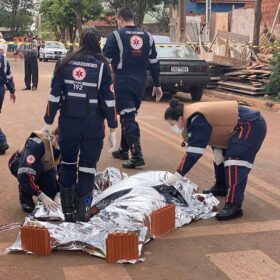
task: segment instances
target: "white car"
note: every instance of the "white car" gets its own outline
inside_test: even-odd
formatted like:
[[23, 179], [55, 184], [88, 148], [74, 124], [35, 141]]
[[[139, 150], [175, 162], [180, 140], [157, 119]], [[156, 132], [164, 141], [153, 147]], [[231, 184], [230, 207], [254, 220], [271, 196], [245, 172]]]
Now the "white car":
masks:
[[65, 46], [61, 42], [51, 41], [46, 41], [41, 47], [39, 53], [39, 59], [40, 61], [45, 60], [43, 61], [53, 60], [57, 60], [63, 58], [67, 53], [68, 52]]

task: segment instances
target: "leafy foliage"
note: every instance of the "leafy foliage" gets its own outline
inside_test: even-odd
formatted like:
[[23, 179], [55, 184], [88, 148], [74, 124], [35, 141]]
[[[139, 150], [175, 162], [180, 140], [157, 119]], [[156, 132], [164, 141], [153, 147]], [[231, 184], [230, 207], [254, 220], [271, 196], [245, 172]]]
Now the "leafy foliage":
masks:
[[25, 31], [28, 31], [33, 21], [33, 15], [32, 13], [34, 9], [34, 1], [32, 0], [1, 0], [0, 3], [0, 26], [5, 26], [3, 27], [11, 28], [11, 36], [19, 35], [21, 33]]
[[50, 28], [55, 34], [58, 39], [64, 40], [66, 35], [66, 30], [68, 30], [70, 35], [70, 40], [72, 43], [75, 39], [76, 32], [78, 29], [81, 34], [82, 28], [82, 24], [90, 20], [98, 18], [102, 12], [102, 5], [100, 0], [43, 0], [41, 4], [40, 11], [43, 17], [43, 29]]
[[116, 12], [119, 8], [124, 7], [130, 7], [134, 11], [136, 24], [137, 26], [141, 26], [143, 23], [144, 17], [146, 12], [152, 13], [157, 16], [157, 20], [159, 17], [159, 22], [166, 24], [168, 16], [168, 14], [160, 9], [159, 11], [158, 6], [163, 4], [165, 9], [169, 4], [177, 4], [178, 0], [105, 0], [106, 8], [107, 15], [115, 15]]
[[274, 53], [271, 65], [273, 73], [272, 74], [270, 77], [270, 80], [268, 86], [268, 90], [271, 94], [276, 95], [279, 100], [280, 98], [280, 52], [279, 50]]

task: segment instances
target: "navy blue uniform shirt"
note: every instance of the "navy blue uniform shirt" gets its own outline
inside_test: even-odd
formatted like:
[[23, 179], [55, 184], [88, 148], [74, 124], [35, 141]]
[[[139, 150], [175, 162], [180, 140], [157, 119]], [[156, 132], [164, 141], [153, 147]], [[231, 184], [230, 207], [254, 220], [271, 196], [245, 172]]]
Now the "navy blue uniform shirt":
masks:
[[136, 76], [145, 83], [147, 76], [147, 71], [149, 68], [155, 86], [160, 87], [160, 64], [157, 58], [157, 54], [154, 40], [151, 34], [135, 26], [127, 26], [110, 34], [103, 49], [104, 54], [111, 64], [117, 80], [118, 75]]
[[[59, 109], [61, 114], [66, 117], [73, 118], [80, 118], [87, 119], [97, 124], [97, 130], [100, 130], [99, 125], [103, 126], [103, 121], [105, 117], [110, 128], [117, 128], [117, 121], [115, 105], [115, 98], [110, 89], [112, 82], [109, 67], [92, 56], [86, 56], [77, 61], [71, 61], [62, 69], [56, 72], [52, 80], [51, 89], [46, 113], [44, 119], [47, 124], [52, 124], [56, 114]], [[103, 132], [103, 127], [100, 128]]]
[[[180, 164], [177, 170], [177, 172], [183, 176], [187, 174], [200, 158], [203, 154], [209, 142], [211, 137], [212, 129], [211, 125], [209, 124], [204, 116], [200, 114], [197, 114], [192, 117], [187, 125], [188, 137], [188, 144], [186, 149], [187, 151]], [[260, 115], [260, 113], [242, 106], [238, 106], [239, 114], [239, 122], [253, 121], [257, 120]]]
[[6, 57], [0, 54], [0, 86], [2, 86], [6, 85], [7, 89], [11, 92], [9, 93], [14, 93], [15, 91], [15, 86], [13, 80], [13, 76], [11, 72], [10, 65]]

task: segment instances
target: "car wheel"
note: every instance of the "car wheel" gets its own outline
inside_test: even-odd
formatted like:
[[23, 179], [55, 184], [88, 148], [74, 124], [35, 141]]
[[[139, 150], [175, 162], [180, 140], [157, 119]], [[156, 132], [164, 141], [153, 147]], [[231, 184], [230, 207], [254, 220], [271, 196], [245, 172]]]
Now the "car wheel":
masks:
[[43, 59], [42, 60], [41, 56], [39, 56], [39, 61], [41, 62]]
[[203, 91], [203, 87], [195, 86], [194, 86], [190, 88], [191, 97], [193, 101], [200, 101], [202, 97]]

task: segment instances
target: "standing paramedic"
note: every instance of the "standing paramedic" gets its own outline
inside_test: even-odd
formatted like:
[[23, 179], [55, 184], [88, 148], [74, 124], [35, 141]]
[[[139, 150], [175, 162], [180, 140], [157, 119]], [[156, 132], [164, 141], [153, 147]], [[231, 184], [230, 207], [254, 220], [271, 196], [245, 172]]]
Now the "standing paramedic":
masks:
[[[61, 154], [61, 161], [59, 181], [61, 192], [61, 199], [63, 211], [67, 222], [86, 221], [89, 219], [89, 209], [91, 205], [97, 163], [99, 160], [103, 145], [103, 140], [105, 135], [104, 128], [104, 119], [106, 118], [111, 131], [109, 139], [109, 146], [110, 150], [114, 150], [116, 143], [116, 137], [115, 128], [117, 128], [117, 120], [114, 95], [110, 89], [112, 83], [109, 66], [106, 59], [102, 56], [99, 42], [100, 36], [94, 29], [89, 28], [83, 31], [81, 37], [79, 50], [70, 54], [63, 60], [56, 65], [51, 87], [51, 91], [48, 103], [46, 114], [44, 118], [47, 125], [42, 130], [50, 134], [56, 113], [60, 108], [60, 113], [58, 125], [60, 133], [59, 143]], [[78, 180], [77, 177], [77, 168], [78, 170]]]
[[[16, 99], [15, 92], [15, 86], [13, 81], [13, 77], [11, 72], [10, 65], [7, 59], [4, 55], [5, 47], [3, 44], [0, 44], [0, 112], [1, 114], [2, 105], [3, 105], [6, 88], [6, 86], [10, 93], [10, 98], [13, 102], [14, 104]], [[0, 127], [0, 155], [3, 155], [9, 147], [6, 137]]]
[[140, 130], [138, 124], [135, 119], [138, 111], [140, 107], [145, 88], [147, 76], [147, 70], [149, 69], [154, 82], [154, 86], [153, 95], [155, 95], [158, 102], [162, 96], [162, 91], [160, 85], [160, 65], [158, 59], [154, 41], [152, 35], [135, 26], [133, 12], [128, 8], [121, 8], [117, 14], [117, 21], [119, 29], [110, 34], [107, 40], [103, 51], [106, 57], [112, 66], [114, 74], [114, 88], [116, 99], [116, 106], [117, 112], [120, 116], [121, 126], [122, 130], [121, 141], [119, 150], [112, 153], [113, 157], [123, 160], [129, 159], [128, 154], [129, 148], [133, 157], [129, 161], [123, 164], [123, 168], [133, 169], [133, 168], [145, 165], [142, 153], [140, 141]]
[[[260, 112], [241, 106], [235, 101], [203, 102], [185, 106], [182, 102], [175, 99], [170, 101], [170, 106], [165, 113], [165, 118], [169, 123], [174, 131], [183, 135], [184, 140], [187, 145], [186, 149], [186, 153], [175, 174], [170, 177], [166, 182], [167, 185], [173, 184], [187, 174], [203, 154], [208, 144], [213, 148], [214, 162], [225, 172], [221, 172], [215, 167], [216, 177], [217, 181], [226, 182], [220, 188], [219, 193], [226, 196], [226, 202], [224, 208], [215, 216], [219, 220], [229, 220], [243, 215], [242, 206], [249, 173], [253, 165], [256, 155], [261, 147], [266, 135], [266, 123]], [[212, 190], [208, 190], [204, 193], [217, 192], [216, 185]]]

